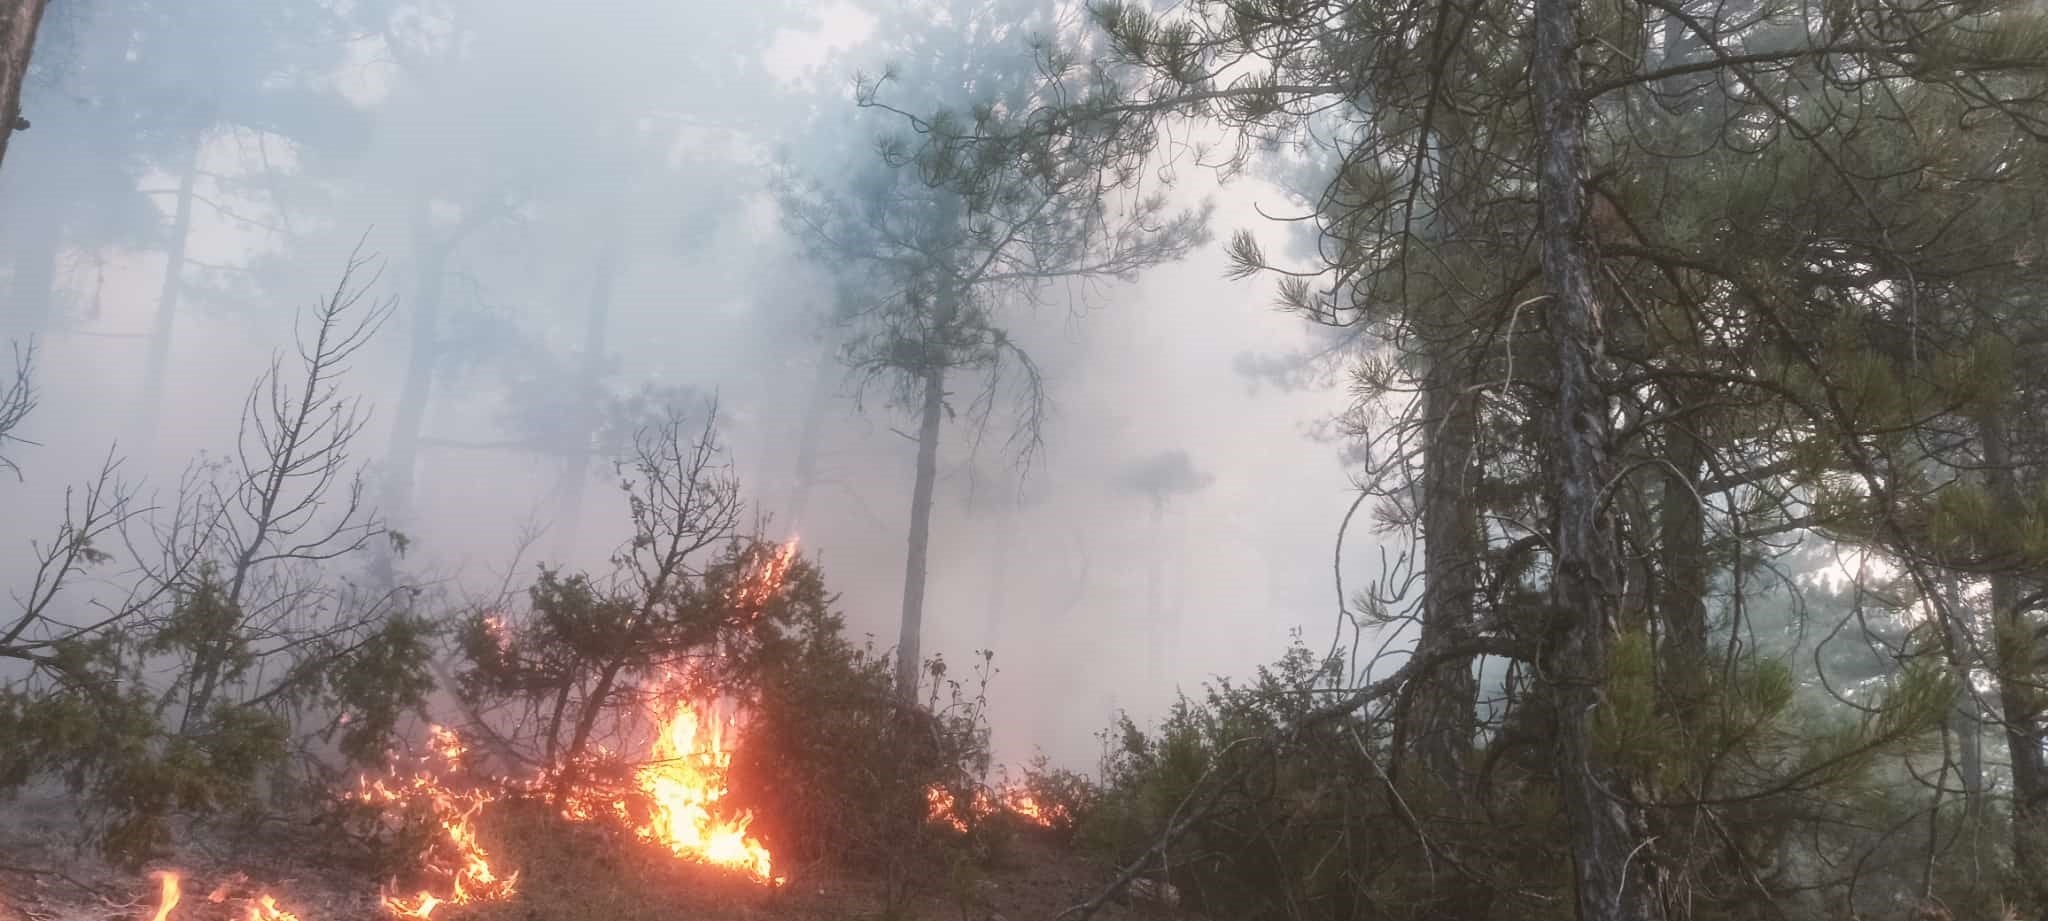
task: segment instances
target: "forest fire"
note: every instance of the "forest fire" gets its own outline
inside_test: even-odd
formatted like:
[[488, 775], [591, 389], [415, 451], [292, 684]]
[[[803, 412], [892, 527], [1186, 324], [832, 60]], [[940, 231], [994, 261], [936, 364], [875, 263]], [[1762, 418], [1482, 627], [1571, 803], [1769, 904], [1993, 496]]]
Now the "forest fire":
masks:
[[966, 833], [972, 823], [983, 821], [1005, 810], [1028, 824], [1051, 828], [1058, 824], [1062, 814], [1058, 808], [1041, 805], [1029, 791], [1020, 787], [1005, 787], [992, 794], [985, 790], [976, 790], [970, 798], [966, 813], [962, 815], [956, 795], [941, 784], [927, 788], [928, 820], [945, 825], [958, 832]]
[[634, 778], [650, 814], [636, 821], [622, 796], [595, 803], [590, 795], [570, 798], [564, 814], [573, 820], [586, 820], [606, 813], [633, 830], [642, 840], [666, 848], [679, 857], [747, 872], [755, 880], [780, 884], [786, 880], [773, 874], [771, 852], [746, 833], [753, 819], [749, 813], [721, 819], [716, 806], [726, 793], [726, 773], [732, 758], [724, 743], [724, 723], [704, 715], [708, 708], [680, 698], [668, 699], [646, 762], [636, 769]]
[[359, 800], [378, 806], [424, 808], [439, 827], [438, 839], [426, 855], [425, 873], [445, 881], [436, 889], [423, 889], [410, 896], [398, 894], [388, 884], [382, 896], [383, 907], [400, 917], [426, 919], [442, 904], [461, 904], [507, 898], [516, 890], [517, 871], [500, 876], [476, 839], [474, 821], [481, 809], [498, 798], [493, 792], [482, 790], [459, 790], [449, 787], [442, 771], [432, 763], [438, 759], [450, 775], [459, 765], [466, 748], [453, 732], [436, 725], [431, 727], [433, 752], [411, 776], [365, 780], [357, 794]]
[[[183, 901], [183, 874], [177, 871], [159, 871], [151, 875], [159, 881], [158, 902], [149, 921], [176, 921], [175, 911]], [[280, 907], [274, 897], [267, 893], [259, 893], [243, 900], [243, 912], [239, 921], [302, 921], [297, 915]], [[235, 884], [231, 881], [219, 884], [206, 897], [205, 901], [218, 905], [228, 901]]]
[[158, 906], [150, 921], [166, 921], [181, 900], [182, 875], [174, 871], [159, 871], [153, 875], [159, 880], [160, 890]]
[[[442, 907], [505, 900], [517, 893], [519, 873], [496, 864], [478, 837], [477, 826], [487, 807], [508, 798], [554, 796], [563, 816], [571, 821], [607, 821], [680, 858], [742, 872], [755, 881], [779, 885], [787, 879], [775, 874], [770, 850], [748, 834], [752, 814], [726, 815], [719, 806], [726, 795], [733, 720], [719, 717], [712, 702], [693, 699], [689, 672], [664, 672], [645, 689], [646, 708], [632, 717], [654, 725], [642, 759], [631, 770], [629, 791], [597, 781], [579, 782], [569, 765], [558, 765], [534, 778], [474, 777], [464, 783], [468, 746], [454, 730], [431, 725], [428, 749], [409, 769], [395, 766], [381, 776], [363, 776], [349, 799], [377, 808], [381, 822], [393, 830], [424, 820], [431, 839], [420, 854], [416, 871], [428, 884], [408, 889], [391, 880], [379, 894], [380, 905], [389, 916], [427, 921]], [[775, 600], [796, 553], [793, 541], [763, 555], [725, 596], [744, 621]], [[260, 892], [237, 900], [237, 921], [302, 921], [269, 894]], [[163, 870], [155, 875], [160, 888], [151, 921], [179, 921], [176, 912], [184, 899], [184, 874]], [[490, 635], [503, 647], [512, 642], [509, 624], [495, 613], [485, 619]], [[220, 906], [247, 880], [239, 875], [213, 889], [206, 901]]]
[[1054, 827], [1065, 820], [1064, 810], [1056, 805], [1043, 805], [1027, 790], [1020, 788], [1011, 788], [1002, 792], [1001, 796], [1004, 806], [1011, 812], [1029, 823], [1043, 827]]

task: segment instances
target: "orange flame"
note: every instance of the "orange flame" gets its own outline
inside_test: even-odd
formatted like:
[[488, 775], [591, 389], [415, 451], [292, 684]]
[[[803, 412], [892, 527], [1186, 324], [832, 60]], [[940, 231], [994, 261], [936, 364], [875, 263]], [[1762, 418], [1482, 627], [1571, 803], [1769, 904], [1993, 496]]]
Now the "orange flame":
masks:
[[[517, 871], [501, 876], [491, 866], [487, 852], [478, 843], [473, 822], [479, 811], [498, 797], [489, 791], [451, 789], [428, 757], [410, 777], [364, 780], [357, 797], [367, 803], [401, 807], [420, 806], [429, 811], [440, 828], [439, 839], [427, 855], [426, 873], [446, 881], [438, 889], [423, 889], [410, 897], [398, 895], [387, 885], [380, 901], [387, 910], [403, 918], [428, 919], [441, 904], [457, 904], [504, 899], [515, 893]], [[441, 726], [430, 728], [433, 754], [448, 768], [455, 768], [466, 749], [458, 736]], [[269, 916], [251, 915], [253, 921], [273, 921]], [[288, 917], [277, 916], [274, 921], [292, 921]]]
[[971, 823], [983, 820], [995, 814], [997, 808], [984, 791], [977, 790], [969, 799], [964, 812], [956, 796], [941, 783], [927, 788], [928, 819], [948, 826], [958, 832], [964, 833], [968, 831]]
[[[747, 834], [753, 818], [749, 812], [729, 819], [717, 817], [717, 804], [727, 794], [727, 773], [732, 759], [724, 740], [726, 725], [709, 712], [710, 708], [676, 695], [655, 694], [664, 710], [657, 715], [658, 730], [650, 746], [647, 762], [634, 771], [635, 784], [651, 806], [652, 815], [640, 823], [632, 820], [623, 801], [593, 802], [588, 796], [572, 797], [564, 806], [565, 817], [584, 821], [605, 810], [631, 827], [642, 840], [665, 847], [677, 856], [745, 872], [758, 881], [780, 884], [787, 879], [774, 874], [771, 851]], [[795, 557], [797, 543], [793, 538], [759, 561], [731, 592], [727, 601], [740, 612], [755, 612], [776, 599]], [[682, 684], [672, 674], [664, 684], [672, 687]]]
[[963, 812], [956, 796], [942, 784], [936, 784], [926, 789], [929, 821], [948, 826], [957, 832], [967, 833], [971, 823], [988, 819], [1001, 811], [1006, 811], [1032, 824], [1050, 828], [1064, 818], [1064, 810], [1056, 806], [1044, 806], [1027, 790], [1021, 787], [1006, 787], [992, 796], [986, 790], [975, 790]]
[[[183, 901], [182, 884], [184, 875], [176, 871], [159, 871], [151, 875], [159, 880], [160, 890], [158, 904], [150, 921], [168, 921], [174, 910]], [[267, 893], [260, 893], [246, 901], [245, 921], [301, 921], [298, 915], [279, 907], [275, 898]], [[235, 886], [247, 880], [239, 874], [234, 874], [230, 879], [219, 884], [205, 896], [205, 901], [215, 904], [226, 903]]]
[[1026, 791], [1015, 790], [1005, 792], [1004, 804], [1010, 811], [1036, 824], [1044, 825], [1049, 823], [1049, 817], [1046, 811], [1039, 806], [1034, 797]]
[[151, 875], [159, 880], [160, 888], [158, 905], [150, 921], [166, 921], [172, 911], [179, 903], [182, 897], [181, 885], [182, 875], [175, 871], [159, 871]]
[[785, 878], [774, 875], [770, 850], [746, 834], [753, 818], [749, 812], [727, 820], [717, 816], [717, 804], [726, 794], [731, 753], [725, 749], [723, 726], [716, 718], [707, 719], [699, 706], [679, 697], [668, 701], [646, 763], [634, 770], [634, 782], [652, 812], [641, 821], [632, 816], [623, 797], [601, 802], [581, 790], [564, 805], [564, 816], [581, 822], [603, 812], [627, 825], [644, 841], [667, 848], [674, 855], [712, 865], [742, 870], [761, 882], [783, 883]]
[[301, 921], [296, 914], [279, 908], [274, 898], [268, 894], [259, 894], [247, 907], [246, 921]]
[[[725, 724], [706, 716], [707, 710], [677, 695], [664, 698], [658, 732], [650, 746], [649, 761], [635, 771], [636, 785], [652, 806], [652, 815], [632, 829], [644, 840], [663, 846], [678, 856], [744, 871], [757, 880], [781, 884], [786, 878], [774, 875], [770, 851], [747, 834], [752, 814], [726, 819], [716, 817], [716, 805], [727, 793], [726, 773], [732, 760], [724, 739]], [[395, 770], [381, 778], [361, 777], [354, 799], [387, 808], [387, 815], [417, 809], [430, 814], [440, 833], [425, 857], [424, 872], [441, 882], [405, 897], [388, 884], [380, 896], [384, 910], [400, 917], [425, 921], [441, 906], [507, 899], [516, 892], [517, 871], [500, 875], [476, 837], [474, 821], [483, 808], [499, 799], [499, 792], [483, 789], [457, 789], [448, 785], [467, 749], [458, 735], [439, 725], [430, 727], [430, 752], [409, 776]], [[760, 561], [732, 591], [728, 601], [742, 613], [754, 612], [776, 599], [796, 554], [794, 538]], [[563, 810], [568, 818], [585, 821], [604, 811], [630, 827], [627, 802], [619, 798], [596, 804], [600, 791], [573, 791]], [[244, 900], [245, 921], [302, 921], [265, 892]], [[160, 896], [151, 921], [168, 921], [182, 898], [181, 873], [159, 870]], [[504, 618], [495, 611], [484, 616], [485, 628], [502, 650], [512, 641]], [[209, 892], [207, 902], [226, 903], [235, 887], [248, 881], [238, 874]], [[528, 788], [541, 789], [563, 769], [559, 765]]]
[[741, 584], [729, 600], [735, 607], [746, 610], [762, 606], [773, 600], [781, 590], [783, 582], [794, 559], [797, 543], [793, 538], [780, 546], [763, 563], [757, 563], [755, 568]]

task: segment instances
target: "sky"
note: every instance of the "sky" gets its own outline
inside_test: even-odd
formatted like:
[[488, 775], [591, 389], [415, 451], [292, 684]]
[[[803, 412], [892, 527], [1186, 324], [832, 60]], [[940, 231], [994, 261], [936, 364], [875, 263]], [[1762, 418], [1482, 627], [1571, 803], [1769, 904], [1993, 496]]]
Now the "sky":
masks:
[[[631, 26], [532, 0], [508, 0], [483, 14], [499, 25], [501, 72], [440, 74], [434, 109], [409, 90], [399, 61], [375, 36], [348, 36], [328, 76], [372, 127], [361, 150], [336, 162], [302, 163], [291, 142], [256, 130], [214, 130], [201, 149], [187, 275], [228, 283], [190, 286], [179, 307], [158, 439], [136, 445], [134, 421], [148, 404], [140, 369], [163, 290], [166, 257], [156, 246], [68, 242], [56, 255], [60, 318], [41, 339], [41, 409], [24, 429], [20, 483], [0, 482], [9, 509], [0, 537], [18, 549], [51, 533], [73, 487], [108, 456], [125, 457], [125, 475], [165, 502], [188, 464], [231, 448], [248, 384], [290, 340], [292, 311], [316, 302], [357, 240], [378, 258], [374, 295], [395, 299], [392, 320], [345, 380], [374, 416], [355, 452], [375, 473], [398, 400], [417, 278], [403, 197], [429, 180], [457, 185], [500, 168], [604, 179], [608, 167], [576, 160], [575, 122], [522, 123], [548, 113], [622, 110], [621, 72], [663, 89], [640, 130], [668, 139], [671, 168], [605, 204], [627, 242], [604, 330], [617, 388], [672, 384], [719, 397], [734, 466], [757, 514], [787, 520], [805, 411], [818, 384], [819, 346], [789, 331], [831, 298], [823, 272], [799, 259], [767, 192], [775, 156], [802, 142], [804, 114], [842, 105], [851, 70], [881, 66], [867, 53], [879, 19], [844, 1], [748, 31], [752, 47], [721, 45], [726, 4], [680, 4], [675, 20]], [[1352, 493], [1337, 445], [1308, 437], [1311, 425], [1344, 405], [1342, 389], [1281, 390], [1237, 371], [1245, 356], [1286, 354], [1310, 343], [1306, 322], [1274, 309], [1271, 279], [1226, 280], [1222, 244], [1238, 226], [1278, 236], [1256, 210], [1287, 211], [1287, 196], [1252, 177], [1221, 186], [1189, 168], [1175, 195], [1216, 202], [1215, 242], [1132, 283], [1097, 286], [1083, 310], [1056, 303], [1014, 314], [1014, 332], [1045, 365], [1052, 407], [1043, 453], [1021, 470], [993, 437], [974, 450], [957, 422], [942, 446], [925, 647], [960, 663], [981, 647], [995, 651], [990, 711], [999, 759], [1015, 763], [1041, 750], [1063, 765], [1091, 768], [1114, 710], [1148, 721], [1213, 674], [1240, 675], [1281, 655], [1294, 630], [1320, 649], [1337, 615], [1331, 548]], [[501, 441], [506, 358], [495, 351], [507, 328], [548, 355], [579, 348], [597, 249], [577, 207], [540, 204], [464, 244], [450, 271], [451, 337], [473, 347], [477, 368], [441, 379], [424, 428], [441, 441]], [[626, 534], [608, 469], [593, 473], [590, 502], [574, 522], [553, 521], [556, 467], [533, 455], [474, 446], [430, 448], [422, 456], [410, 562], [455, 594], [485, 593], [544, 559], [597, 567]], [[829, 373], [817, 484], [795, 530], [802, 549], [819, 560], [854, 633], [892, 645], [901, 591], [916, 423]], [[14, 228], [58, 223], [67, 205], [36, 193], [68, 153], [54, 130], [17, 135], [0, 178], [0, 209]], [[1118, 484], [1133, 464], [1181, 450], [1208, 484], [1161, 507]], [[99, 111], [97, 98], [48, 77], [26, 98], [29, 114]], [[174, 157], [132, 173], [162, 221], [170, 220], [178, 179]], [[690, 73], [718, 73], [717, 55], [750, 55], [765, 80], [692, 92]], [[238, 302], [232, 280], [260, 266], [292, 303]], [[1372, 540], [1354, 534], [1344, 571], [1354, 586], [1378, 565]], [[326, 177], [275, 197], [250, 178], [268, 171]], [[123, 2], [92, 0], [100, 41], [114, 41]], [[478, 204], [435, 192], [431, 221], [456, 222]], [[0, 573], [16, 592], [24, 583], [26, 554], [9, 553]], [[7, 285], [22, 277], [22, 233], [7, 239]], [[1168, 623], [1151, 620], [1154, 567]], [[514, 562], [528, 527], [547, 530]], [[681, 129], [646, 127], [673, 114]]]

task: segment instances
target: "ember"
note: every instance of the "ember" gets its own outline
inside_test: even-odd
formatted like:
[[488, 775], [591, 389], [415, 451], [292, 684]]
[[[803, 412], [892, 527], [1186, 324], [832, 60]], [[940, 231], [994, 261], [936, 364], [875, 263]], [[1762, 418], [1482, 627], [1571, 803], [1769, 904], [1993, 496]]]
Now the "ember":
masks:
[[[158, 880], [160, 889], [157, 905], [150, 921], [172, 921], [174, 910], [183, 902], [182, 891], [183, 874], [176, 871], [159, 871], [151, 875]], [[275, 898], [267, 893], [260, 893], [245, 901], [244, 921], [301, 921], [298, 915], [279, 907]], [[246, 881], [238, 874], [233, 878], [219, 884], [207, 895], [205, 901], [215, 904], [226, 903], [236, 883]]]
[[1006, 811], [1031, 824], [1051, 828], [1064, 819], [1063, 809], [1041, 805], [1027, 790], [1020, 787], [1006, 787], [992, 795], [986, 790], [975, 790], [964, 815], [961, 811], [955, 795], [941, 784], [927, 788], [928, 820], [948, 826], [960, 833], [968, 832], [971, 823], [988, 819], [1001, 811]]
[[388, 884], [381, 900], [386, 909], [402, 917], [426, 919], [441, 905], [505, 899], [515, 892], [517, 871], [501, 876], [490, 864], [487, 852], [477, 843], [473, 822], [481, 809], [498, 798], [490, 791], [452, 789], [432, 762], [438, 759], [451, 774], [467, 749], [454, 733], [440, 726], [432, 726], [433, 752], [411, 776], [365, 780], [357, 796], [363, 802], [390, 807], [422, 807], [438, 823], [441, 835], [426, 857], [425, 872], [445, 880], [437, 889], [423, 889], [409, 897], [396, 894]]

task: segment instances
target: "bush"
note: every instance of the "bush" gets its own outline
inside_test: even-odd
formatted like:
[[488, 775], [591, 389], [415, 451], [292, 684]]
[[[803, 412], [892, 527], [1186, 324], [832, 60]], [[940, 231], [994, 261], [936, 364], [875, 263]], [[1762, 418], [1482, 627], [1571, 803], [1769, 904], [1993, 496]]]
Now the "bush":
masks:
[[1192, 906], [1211, 916], [1253, 919], [1290, 918], [1403, 917], [1398, 907], [1419, 897], [1407, 869], [1422, 870], [1413, 834], [1392, 814], [1374, 759], [1383, 758], [1386, 741], [1361, 720], [1334, 720], [1306, 732], [1286, 732], [1315, 706], [1314, 688], [1326, 687], [1341, 663], [1320, 660], [1298, 641], [1274, 666], [1260, 668], [1248, 687], [1219, 679], [1199, 700], [1183, 697], [1150, 733], [1124, 717], [1106, 733], [1100, 792], [1082, 813], [1076, 834], [1081, 845], [1121, 865], [1140, 858], [1177, 816], [1194, 822], [1170, 852], [1175, 862], [1151, 875], [1169, 881]]
[[1001, 787], [1007, 807], [1023, 816], [1034, 826], [1048, 830], [1057, 842], [1064, 844], [1073, 842], [1082, 826], [1092, 820], [1103, 795], [1101, 787], [1085, 775], [1069, 770], [1051, 767], [1048, 757], [1040, 754], [1031, 761], [1014, 784], [1005, 776]]
[[799, 654], [765, 673], [731, 772], [732, 801], [756, 815], [755, 828], [772, 850], [799, 862], [824, 863], [883, 874], [893, 902], [907, 898], [921, 869], [946, 865], [972, 843], [931, 820], [933, 792], [967, 790], [988, 770], [987, 731], [981, 694], [946, 680], [942, 659], [927, 664], [935, 689], [922, 707], [902, 703], [893, 689], [893, 665], [887, 657], [844, 641], [836, 617], [819, 623], [805, 637]]
[[[277, 359], [247, 393], [236, 449], [224, 459], [195, 462], [167, 508], [143, 507], [111, 459], [85, 488], [66, 494], [66, 517], [50, 541], [36, 545], [32, 582], [0, 624], [0, 658], [26, 663], [26, 673], [0, 682], [0, 793], [46, 778], [60, 780], [83, 801], [91, 836], [111, 859], [137, 865], [169, 847], [177, 817], [208, 819], [261, 810], [265, 791], [285, 802], [334, 769], [323, 754], [360, 766], [380, 758], [393, 729], [428, 692], [430, 625], [413, 611], [410, 591], [359, 589], [344, 568], [394, 535], [362, 500], [365, 485], [349, 451], [367, 417], [361, 403], [341, 390], [338, 378], [392, 310], [391, 302], [362, 303], [367, 292], [352, 281], [365, 262], [352, 258], [337, 286], [304, 320], [295, 362]], [[76, 597], [81, 582], [107, 588], [93, 597]]]

